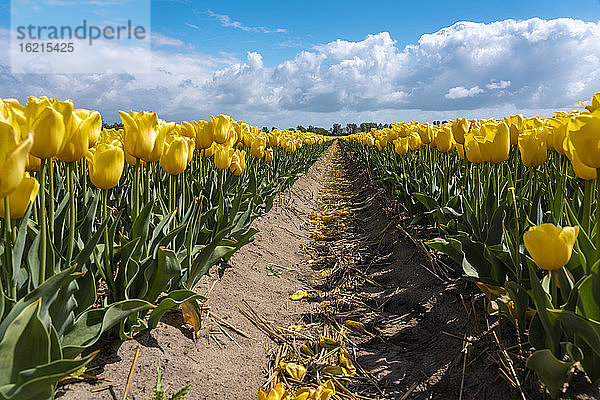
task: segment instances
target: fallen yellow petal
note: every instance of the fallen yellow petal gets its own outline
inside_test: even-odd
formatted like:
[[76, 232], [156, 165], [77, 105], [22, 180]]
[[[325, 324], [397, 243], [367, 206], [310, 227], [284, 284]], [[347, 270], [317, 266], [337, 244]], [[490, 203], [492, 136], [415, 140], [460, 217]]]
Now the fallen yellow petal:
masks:
[[307, 291], [303, 289], [299, 289], [294, 293], [290, 295], [290, 299], [293, 300], [300, 300], [303, 298], [308, 297], [308, 293]]

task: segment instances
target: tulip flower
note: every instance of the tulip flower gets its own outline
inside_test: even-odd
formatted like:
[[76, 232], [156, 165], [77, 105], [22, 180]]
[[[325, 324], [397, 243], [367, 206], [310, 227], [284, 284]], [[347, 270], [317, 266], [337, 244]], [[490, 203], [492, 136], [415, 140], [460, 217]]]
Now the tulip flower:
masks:
[[164, 151], [160, 159], [160, 164], [165, 171], [166, 172], [171, 175], [179, 175], [185, 170], [189, 162], [189, 151], [187, 138], [179, 136], [169, 136], [165, 142], [164, 147]]
[[518, 146], [521, 156], [522, 162], [525, 166], [532, 167], [536, 167], [546, 162], [547, 158], [547, 153], [546, 142], [544, 139], [542, 130], [533, 130], [519, 136], [518, 142]]
[[458, 143], [464, 144], [465, 139], [465, 135], [469, 132], [470, 124], [467, 118], [465, 117], [463, 118], [457, 119], [452, 122], [452, 126], [451, 128], [454, 140]]
[[210, 116], [213, 132], [213, 140], [220, 144], [226, 143], [230, 136], [231, 126], [231, 119], [227, 116], [223, 115], [219, 115], [216, 117]]
[[234, 149], [226, 146], [221, 145], [217, 145], [215, 148], [214, 157], [214, 161], [217, 168], [224, 170], [228, 169], [230, 167], [233, 155]]
[[65, 131], [65, 125], [62, 114], [54, 108], [49, 99], [45, 98], [28, 97], [28, 102], [25, 107], [25, 116], [27, 120], [27, 132], [31, 132], [33, 136], [33, 144], [30, 151], [33, 155], [41, 159], [48, 159], [56, 156], [62, 148]]
[[124, 150], [135, 158], [149, 162], [157, 157], [153, 157], [153, 151], [155, 147], [155, 143], [159, 132], [159, 123], [157, 113], [142, 111], [137, 113], [132, 111], [128, 113], [119, 111], [124, 127], [125, 132], [124, 143]]
[[600, 168], [600, 108], [592, 113], [588, 114], [583, 114], [573, 118], [569, 122], [568, 129], [567, 140], [574, 148], [582, 162], [584, 164], [591, 168]]
[[508, 117], [508, 122], [506, 122], [509, 127], [510, 135], [511, 145], [514, 145], [518, 143], [518, 136], [522, 133], [524, 128], [525, 120], [520, 114]]
[[158, 125], [158, 133], [154, 143], [154, 147], [147, 160], [149, 162], [155, 162], [159, 161], [164, 151], [165, 141], [168, 135], [174, 134], [174, 132], [179, 133], [181, 130], [179, 126], [173, 122], [166, 122], [159, 118]]
[[[30, 204], [37, 196], [40, 186], [37, 180], [25, 172], [23, 177], [20, 183], [15, 190], [8, 195], [10, 207], [9, 213], [11, 219], [19, 219], [24, 216]], [[5, 219], [5, 213], [4, 202], [0, 202], [0, 218]]]
[[71, 110], [67, 109], [63, 115], [63, 119], [65, 122], [65, 134], [63, 140], [63, 145], [57, 156], [61, 161], [68, 162], [73, 162], [81, 160], [87, 153], [89, 146], [89, 137], [88, 132], [94, 128], [88, 125], [93, 122], [91, 118], [87, 126], [83, 128], [83, 120], [75, 113]]
[[449, 127], [445, 126], [439, 130], [435, 139], [435, 143], [437, 148], [440, 152], [445, 153], [449, 151], [454, 147], [453, 140], [452, 132]]
[[107, 190], [117, 186], [122, 175], [123, 171], [125, 154], [121, 147], [111, 143], [99, 143], [95, 148], [90, 150], [87, 155], [87, 159], [89, 167], [89, 174], [90, 180], [96, 187]]
[[413, 151], [414, 151], [418, 150], [421, 146], [421, 139], [419, 135], [415, 132], [411, 132], [410, 136], [408, 138], [408, 142], [409, 148]]
[[208, 121], [197, 121], [196, 124], [196, 136], [195, 141], [196, 145], [196, 149], [206, 149], [210, 148], [214, 141], [213, 130], [212, 122]]
[[27, 136], [26, 140], [20, 143], [15, 129], [9, 124], [4, 122], [0, 122], [0, 199], [5, 197], [17, 189], [23, 178], [25, 171], [28, 153], [33, 144], [33, 139], [31, 135]]
[[400, 138], [394, 141], [394, 145], [395, 151], [398, 155], [403, 155], [407, 153], [408, 152], [409, 144], [409, 139], [405, 137], [404, 138]]
[[579, 232], [579, 226], [561, 228], [549, 223], [545, 223], [532, 228], [523, 235], [524, 244], [527, 250], [538, 267], [545, 270], [557, 270], [567, 264], [571, 258], [572, 250]]
[[232, 157], [232, 161], [230, 167], [231, 172], [236, 176], [240, 176], [244, 172], [245, 168], [245, 152], [244, 155], [239, 154], [242, 152], [235, 151]]
[[480, 148], [480, 144], [484, 139], [477, 135], [473, 132], [471, 132], [465, 136], [464, 145], [464, 153], [467, 159], [471, 162], [477, 164], [486, 161], [482, 155]]
[[271, 162], [275, 159], [274, 158], [273, 148], [267, 148], [265, 151], [265, 157], [268, 162]]
[[82, 129], [85, 130], [88, 136], [88, 148], [95, 146], [99, 139], [102, 128], [102, 120], [100, 115], [97, 111], [93, 111], [84, 109], [75, 109], [74, 112], [83, 122]]
[[252, 156], [255, 158], [260, 159], [264, 157], [264, 150], [266, 146], [266, 142], [264, 138], [262, 137], [256, 137], [252, 142], [251, 149], [250, 151]]
[[498, 124], [490, 124], [492, 123], [484, 124], [481, 128], [481, 132], [484, 137], [484, 141], [480, 142], [479, 149], [485, 161], [496, 163], [502, 162], [508, 159], [510, 148], [510, 134], [508, 126], [503, 121]]
[[577, 152], [571, 142], [567, 142], [567, 152], [566, 154], [569, 159], [570, 160], [577, 178], [578, 177], [585, 180], [595, 180], [597, 177], [597, 172], [596, 168], [592, 168], [583, 163], [580, 158]]

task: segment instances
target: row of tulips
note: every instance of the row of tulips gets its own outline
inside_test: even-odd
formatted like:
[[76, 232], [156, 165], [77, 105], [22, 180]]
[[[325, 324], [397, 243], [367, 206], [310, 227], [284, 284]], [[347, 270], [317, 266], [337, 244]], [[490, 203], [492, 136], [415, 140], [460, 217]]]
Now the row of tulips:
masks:
[[500, 313], [511, 319], [519, 330], [526, 332], [533, 350], [526, 365], [535, 371], [552, 397], [558, 397], [575, 363], [579, 362], [593, 382], [600, 384], [600, 183], [597, 172], [600, 167], [600, 92], [582, 110], [556, 113], [550, 118], [511, 116], [500, 119], [476, 120], [461, 118], [438, 125], [423, 123], [393, 123], [390, 129], [374, 130], [344, 137], [345, 145], [355, 157], [368, 166], [374, 178], [396, 196], [399, 204], [415, 223], [424, 220], [438, 228], [439, 237], [426, 243], [432, 248], [448, 255], [471, 277], [492, 301], [492, 311]]
[[311, 133], [275, 130], [269, 133], [224, 115], [201, 121], [165, 122], [153, 112], [120, 112], [124, 130], [103, 129], [99, 112], [73, 108], [73, 102], [30, 96], [24, 106], [15, 100], [0, 100], [0, 207], [4, 237], [0, 247], [0, 399], [52, 399], [58, 381], [88, 363], [95, 354], [79, 355], [107, 331], [126, 339], [145, 328], [153, 328], [167, 310], [180, 306], [193, 324], [203, 298], [192, 290], [195, 285], [214, 263], [227, 260], [257, 232], [250, 225], [253, 219], [270, 208], [275, 195], [306, 171], [327, 145], [328, 138]]

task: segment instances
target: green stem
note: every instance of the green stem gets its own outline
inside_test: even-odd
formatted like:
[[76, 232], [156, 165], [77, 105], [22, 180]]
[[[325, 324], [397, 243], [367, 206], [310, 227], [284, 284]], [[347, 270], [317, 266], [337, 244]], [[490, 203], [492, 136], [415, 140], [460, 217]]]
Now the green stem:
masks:
[[134, 173], [134, 208], [132, 218], [132, 222], [136, 219], [139, 214], [140, 208], [139, 187], [140, 181], [139, 183], [140, 177], [140, 159], [138, 158], [136, 162]]
[[46, 271], [47, 235], [46, 197], [46, 172], [48, 159], [41, 159], [40, 180], [40, 188], [39, 192], [40, 196], [40, 233], [39, 256], [40, 264], [38, 285], [41, 285], [45, 280]]
[[74, 163], [67, 163], [67, 185], [69, 193], [69, 229], [68, 244], [66, 262], [65, 267], [70, 267], [73, 255], [75, 236], [76, 215], [75, 202], [75, 194], [73, 178], [73, 169]]
[[54, 240], [54, 223], [55, 207], [54, 200], [55, 196], [54, 179], [54, 164], [52, 160], [48, 160], [49, 166], [49, 197], [48, 202], [49, 200], [48, 221], [49, 235], [51, 240]]
[[597, 181], [596, 204], [596, 222], [595, 220], [596, 228], [596, 254], [597, 260], [600, 259], [600, 179], [597, 178], [600, 177], [600, 167], [597, 170], [597, 176], [596, 183]]
[[590, 234], [591, 220], [591, 210], [592, 196], [592, 192], [594, 181], [590, 180], [586, 180], [585, 184], [583, 206], [583, 217], [581, 222], [582, 228], [588, 235]]
[[11, 236], [12, 238], [11, 228], [10, 207], [9, 196], [4, 197], [4, 204], [5, 214], [4, 223], [5, 229], [4, 236], [5, 246], [6, 266], [6, 271], [8, 279], [6, 283], [10, 285], [10, 295], [12, 299], [17, 300], [17, 292], [16, 283], [13, 279], [14, 275], [12, 260], [12, 247]]
[[[110, 253], [109, 236], [109, 227], [107, 222], [104, 228], [104, 273], [104, 277], [107, 282], [111, 288], [114, 288], [112, 271], [110, 263], [111, 261]], [[108, 190], [101, 189], [102, 201], [102, 220], [106, 221], [108, 217], [108, 208], [107, 204]]]
[[144, 187], [145, 199], [144, 204], [146, 204], [151, 201], [150, 200], [151, 196], [150, 193], [151, 191], [150, 186], [150, 182], [151, 164], [147, 162], [146, 166], [146, 170], [144, 176]]

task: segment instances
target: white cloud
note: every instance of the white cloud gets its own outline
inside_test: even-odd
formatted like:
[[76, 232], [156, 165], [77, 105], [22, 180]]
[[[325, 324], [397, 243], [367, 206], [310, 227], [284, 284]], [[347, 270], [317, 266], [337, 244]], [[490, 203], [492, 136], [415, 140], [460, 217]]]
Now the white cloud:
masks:
[[182, 40], [161, 34], [157, 32], [153, 32], [151, 35], [152, 45], [157, 47], [166, 46], [182, 47], [186, 45]]
[[[0, 94], [24, 100], [27, 95], [46, 95], [62, 98], [73, 98], [79, 106], [100, 109], [108, 120], [116, 119], [116, 109], [142, 108], [155, 110], [164, 118], [175, 120], [198, 118], [206, 119], [209, 113], [226, 113], [258, 125], [327, 125], [333, 122], [388, 121], [396, 119], [447, 119], [462, 115], [492, 117], [520, 111], [532, 114], [549, 114], [551, 110], [576, 108], [578, 100], [588, 101], [600, 87], [600, 24], [570, 19], [543, 20], [532, 19], [524, 21], [505, 20], [487, 24], [470, 22], [462, 22], [421, 37], [417, 44], [402, 47], [386, 32], [370, 35], [363, 40], [354, 42], [341, 40], [315, 46], [273, 66], [265, 65], [261, 53], [249, 52], [243, 61], [227, 53], [212, 56], [177, 46], [179, 38], [160, 37], [163, 43], [174, 43], [168, 48], [152, 52], [152, 74], [105, 74], [64, 76], [58, 75], [10, 75], [7, 65], [7, 57], [0, 54]], [[110, 66], [110, 57], [132, 56], [116, 52], [103, 62]]]
[[244, 31], [249, 32], [274, 33], [283, 33], [287, 32], [287, 29], [281, 28], [270, 29], [260, 26], [254, 27], [243, 25], [241, 22], [233, 20], [227, 15], [214, 13], [212, 10], [208, 9], [205, 13], [219, 21], [223, 27], [230, 27]]
[[484, 90], [480, 89], [479, 86], [475, 86], [469, 89], [460, 86], [449, 89], [448, 94], [445, 94], [445, 98], [450, 99], [459, 99], [467, 97], [472, 97], [476, 95], [484, 92]]
[[511, 81], [500, 80], [500, 81], [493, 80], [488, 84], [485, 87], [491, 90], [498, 89], [505, 89], [511, 86]]

